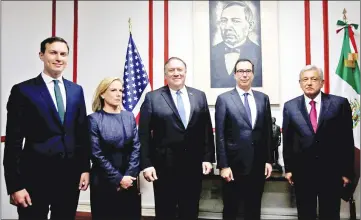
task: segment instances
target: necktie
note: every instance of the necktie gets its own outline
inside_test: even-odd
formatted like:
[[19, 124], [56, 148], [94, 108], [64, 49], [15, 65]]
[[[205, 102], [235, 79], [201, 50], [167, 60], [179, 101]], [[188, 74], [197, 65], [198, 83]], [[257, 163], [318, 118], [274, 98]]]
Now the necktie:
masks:
[[226, 47], [225, 48], [225, 53], [240, 53], [241, 51], [239, 47], [234, 48]]
[[309, 103], [311, 106], [310, 115], [310, 119], [314, 132], [316, 132], [317, 128], [317, 113], [315, 105], [315, 101], [313, 100], [312, 99]]
[[252, 120], [250, 106], [249, 107], [248, 97], [249, 93], [244, 93], [244, 104], [246, 111], [249, 121], [251, 124], [252, 126]]
[[179, 89], [176, 93], [177, 97], [177, 106], [178, 112], [185, 127], [187, 126], [187, 122], [186, 117], [184, 104], [182, 99], [181, 92]]
[[59, 80], [53, 80], [54, 82], [54, 89], [56, 101], [58, 112], [59, 115], [62, 123], [64, 122], [64, 117], [65, 113], [63, 100], [59, 85], [58, 86]]

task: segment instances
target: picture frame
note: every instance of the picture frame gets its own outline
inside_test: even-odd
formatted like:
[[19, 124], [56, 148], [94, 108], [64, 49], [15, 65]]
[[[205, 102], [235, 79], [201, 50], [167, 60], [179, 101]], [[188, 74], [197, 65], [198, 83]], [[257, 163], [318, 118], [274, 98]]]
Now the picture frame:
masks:
[[[278, 18], [278, 1], [259, 1], [260, 5], [261, 41], [262, 45], [261, 49], [262, 57], [262, 87], [252, 87], [252, 89], [263, 92], [269, 96], [271, 105], [280, 105], [280, 88], [279, 67]], [[194, 65], [193, 83], [194, 87], [205, 92], [210, 106], [215, 105], [218, 95], [231, 90], [236, 86], [236, 82], [233, 88], [211, 88], [211, 60], [210, 55], [211, 51], [210, 42], [211, 37], [210, 28], [210, 1], [193, 1], [193, 37], [194, 41], [193, 50], [193, 67]], [[249, 4], [251, 1], [240, 1]]]

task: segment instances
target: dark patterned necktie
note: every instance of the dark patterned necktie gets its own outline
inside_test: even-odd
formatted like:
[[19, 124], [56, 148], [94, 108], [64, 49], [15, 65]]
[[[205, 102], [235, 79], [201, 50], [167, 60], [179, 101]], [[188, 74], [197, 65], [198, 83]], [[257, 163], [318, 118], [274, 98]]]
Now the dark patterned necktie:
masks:
[[63, 100], [59, 85], [59, 80], [53, 80], [54, 82], [54, 89], [56, 101], [58, 112], [59, 115], [62, 123], [64, 122], [65, 111], [64, 106]]
[[248, 97], [249, 93], [244, 93], [244, 104], [248, 118], [251, 125], [252, 125], [252, 121], [251, 112], [248, 100]]

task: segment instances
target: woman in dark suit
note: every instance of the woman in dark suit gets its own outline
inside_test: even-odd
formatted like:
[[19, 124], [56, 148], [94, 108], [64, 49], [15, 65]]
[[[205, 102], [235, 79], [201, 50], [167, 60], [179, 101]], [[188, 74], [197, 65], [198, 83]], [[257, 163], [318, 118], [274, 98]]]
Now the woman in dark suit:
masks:
[[91, 208], [93, 220], [105, 220], [120, 219], [135, 220], [140, 219], [140, 199], [136, 182], [136, 178], [139, 173], [139, 164], [140, 146], [135, 119], [132, 113], [123, 109], [122, 104], [123, 81], [119, 78], [113, 77], [101, 81], [96, 90], [92, 106], [94, 112], [88, 116], [89, 120], [89, 127], [92, 156], [92, 161], [90, 189]]

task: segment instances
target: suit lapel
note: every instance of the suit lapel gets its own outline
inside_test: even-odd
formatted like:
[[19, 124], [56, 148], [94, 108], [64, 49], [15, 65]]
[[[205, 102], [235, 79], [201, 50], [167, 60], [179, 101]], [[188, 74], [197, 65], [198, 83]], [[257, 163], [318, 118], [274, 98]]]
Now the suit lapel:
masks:
[[250, 122], [246, 113], [246, 111], [242, 101], [236, 89], [233, 89], [231, 93], [231, 97], [239, 111], [240, 111], [241, 115], [246, 122], [251, 128], [252, 126]]
[[192, 93], [188, 87], [187, 86], [187, 90], [190, 103], [190, 112], [188, 120], [188, 126], [190, 123], [194, 112], [195, 104], [196, 106], [196, 102], [195, 98], [196, 98], [193, 93]]
[[178, 122], [181, 126], [185, 127], [184, 126], [181, 119], [179, 114], [172, 97], [170, 91], [168, 87], [164, 87], [164, 90], [162, 91], [162, 95], [165, 100], [176, 116], [177, 120], [178, 118]]
[[257, 113], [254, 125], [255, 125], [254, 128], [255, 126], [256, 128], [256, 123], [260, 120], [258, 120], [261, 116], [262, 113], [261, 110], [263, 106], [263, 99], [260, 95], [260, 94], [252, 90], [254, 96], [256, 107], [256, 111]]
[[298, 107], [302, 114], [304, 118], [304, 119], [308, 125], [310, 130], [313, 132], [314, 132], [309, 116], [307, 110], [305, 103], [305, 99], [303, 95], [302, 95], [299, 100]]
[[58, 123], [60, 126], [61, 124], [61, 122], [60, 117], [57, 110], [54, 102], [47, 87], [47, 86], [44, 81], [40, 74], [36, 79], [36, 83], [38, 86], [40, 94], [47, 106], [49, 107], [50, 113]]
[[67, 119], [69, 116], [70, 111], [71, 113], [70, 109], [72, 101], [72, 97], [73, 97], [72, 93], [72, 89], [71, 84], [70, 82], [63, 78], [63, 82], [65, 87], [66, 97], [66, 108], [64, 117], [64, 121], [63, 123], [65, 127], [67, 121], [68, 121]]
[[[318, 121], [318, 128], [320, 128], [323, 122], [325, 117], [327, 114], [330, 103], [329, 98], [329, 96], [328, 96], [323, 93], [321, 93], [321, 108]], [[318, 129], [317, 130], [318, 132]]]

